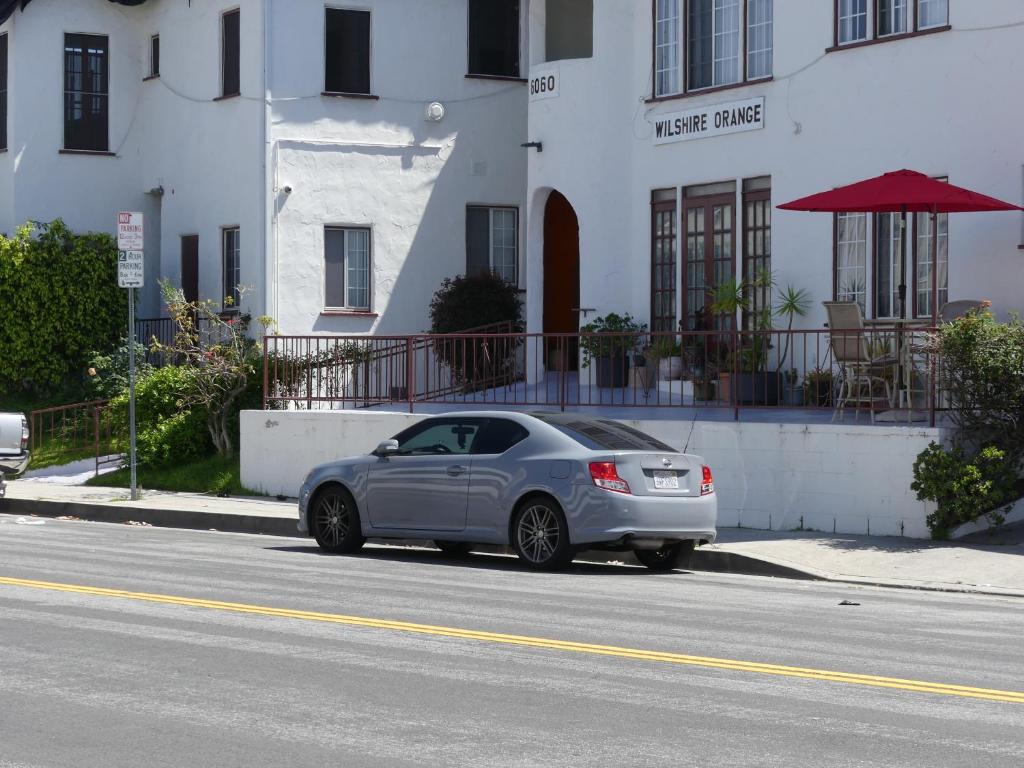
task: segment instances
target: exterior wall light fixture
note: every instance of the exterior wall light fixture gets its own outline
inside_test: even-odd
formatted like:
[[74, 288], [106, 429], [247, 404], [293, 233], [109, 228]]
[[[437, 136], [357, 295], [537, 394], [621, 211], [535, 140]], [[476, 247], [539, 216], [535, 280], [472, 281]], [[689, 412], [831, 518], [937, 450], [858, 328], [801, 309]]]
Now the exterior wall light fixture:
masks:
[[442, 103], [435, 101], [427, 104], [425, 111], [425, 120], [428, 122], [440, 122], [445, 117], [446, 109]]

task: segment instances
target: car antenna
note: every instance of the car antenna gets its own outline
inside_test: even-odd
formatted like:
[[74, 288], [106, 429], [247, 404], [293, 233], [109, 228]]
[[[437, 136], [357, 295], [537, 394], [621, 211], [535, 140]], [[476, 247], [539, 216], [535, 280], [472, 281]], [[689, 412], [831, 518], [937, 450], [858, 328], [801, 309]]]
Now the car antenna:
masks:
[[683, 451], [684, 454], [686, 454], [688, 449], [689, 443], [692, 437], [695, 427], [695, 425], [699, 412], [695, 407], [693, 419], [691, 421], [691, 425], [689, 433]]

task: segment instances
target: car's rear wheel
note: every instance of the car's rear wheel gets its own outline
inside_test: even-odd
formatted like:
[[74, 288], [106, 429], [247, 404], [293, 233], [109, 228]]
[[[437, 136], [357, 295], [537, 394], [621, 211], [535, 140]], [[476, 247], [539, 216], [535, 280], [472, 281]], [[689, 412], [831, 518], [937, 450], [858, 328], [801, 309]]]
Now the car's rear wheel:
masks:
[[532, 569], [552, 571], [565, 568], [571, 563], [574, 553], [569, 540], [568, 529], [564, 515], [558, 505], [548, 498], [535, 497], [526, 500], [517, 510], [511, 529], [513, 546], [520, 559]]
[[312, 502], [311, 531], [319, 546], [327, 552], [336, 553], [352, 553], [358, 551], [365, 542], [361, 529], [357, 507], [350, 493], [340, 486], [332, 485], [320, 491]]
[[695, 544], [693, 540], [664, 544], [661, 548], [653, 550], [634, 550], [634, 554], [641, 563], [649, 569], [655, 571], [667, 571], [679, 568], [686, 568], [691, 565]]
[[466, 557], [472, 550], [473, 544], [465, 542], [441, 541], [434, 540], [434, 545], [443, 553], [451, 557]]

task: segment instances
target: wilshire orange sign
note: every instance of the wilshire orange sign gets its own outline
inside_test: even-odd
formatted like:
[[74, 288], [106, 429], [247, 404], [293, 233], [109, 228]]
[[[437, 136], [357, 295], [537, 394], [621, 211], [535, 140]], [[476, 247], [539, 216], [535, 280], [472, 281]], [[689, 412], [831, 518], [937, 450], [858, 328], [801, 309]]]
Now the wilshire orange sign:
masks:
[[760, 129], [764, 127], [764, 97], [756, 97], [750, 99], [696, 108], [688, 111], [654, 116], [654, 144], [659, 145]]

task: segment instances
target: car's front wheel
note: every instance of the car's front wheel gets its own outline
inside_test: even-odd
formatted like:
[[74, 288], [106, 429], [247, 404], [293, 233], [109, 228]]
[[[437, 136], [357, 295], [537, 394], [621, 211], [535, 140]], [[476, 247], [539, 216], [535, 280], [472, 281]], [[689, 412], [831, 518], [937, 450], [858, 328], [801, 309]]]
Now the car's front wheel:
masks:
[[571, 563], [574, 553], [569, 540], [568, 529], [564, 515], [559, 507], [551, 500], [540, 496], [526, 500], [519, 508], [512, 523], [512, 544], [519, 558], [530, 567], [537, 570], [557, 570], [565, 568]]
[[352, 553], [358, 551], [365, 542], [361, 529], [357, 507], [350, 493], [340, 486], [332, 485], [319, 492], [313, 501], [311, 519], [311, 531], [319, 546], [327, 552], [336, 553]]
[[655, 571], [667, 571], [679, 568], [686, 568], [691, 565], [695, 544], [694, 540], [689, 540], [667, 544], [656, 550], [634, 550], [634, 554], [641, 563], [649, 569]]

